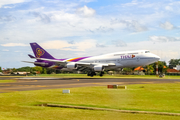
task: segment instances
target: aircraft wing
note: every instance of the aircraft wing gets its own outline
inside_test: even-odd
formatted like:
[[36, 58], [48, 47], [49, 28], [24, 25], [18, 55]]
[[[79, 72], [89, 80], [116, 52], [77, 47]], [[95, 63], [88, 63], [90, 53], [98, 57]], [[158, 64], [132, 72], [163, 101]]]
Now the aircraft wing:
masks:
[[88, 63], [80, 62], [76, 62], [77, 65], [84, 66], [91, 66], [89, 65], [98, 66], [115, 66], [115, 64], [113, 63], [104, 64], [102, 63]]
[[[99, 65], [104, 66], [115, 66], [115, 63], [109, 63], [105, 64], [99, 63], [92, 63], [78, 62], [74, 62], [78, 65], [83, 66], [88, 66], [93, 65], [94, 66], [98, 65], [99, 67]], [[56, 63], [58, 64], [59, 63], [70, 63], [72, 62], [68, 62], [65, 60], [63, 61], [54, 59], [40, 58], [34, 58], [36, 57], [32, 58], [31, 56], [32, 59], [43, 60]]]

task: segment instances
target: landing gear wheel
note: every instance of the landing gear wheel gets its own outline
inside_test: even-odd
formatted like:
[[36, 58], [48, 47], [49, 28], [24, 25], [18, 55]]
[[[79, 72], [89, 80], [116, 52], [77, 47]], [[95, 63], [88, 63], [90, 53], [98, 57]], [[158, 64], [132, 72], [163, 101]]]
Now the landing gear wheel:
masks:
[[93, 71], [90, 72], [88, 72], [87, 76], [90, 76], [92, 77], [97, 74]]
[[91, 74], [92, 73], [88, 72], [87, 76], [91, 76]]
[[100, 77], [102, 77], [104, 73], [105, 72], [100, 72]]

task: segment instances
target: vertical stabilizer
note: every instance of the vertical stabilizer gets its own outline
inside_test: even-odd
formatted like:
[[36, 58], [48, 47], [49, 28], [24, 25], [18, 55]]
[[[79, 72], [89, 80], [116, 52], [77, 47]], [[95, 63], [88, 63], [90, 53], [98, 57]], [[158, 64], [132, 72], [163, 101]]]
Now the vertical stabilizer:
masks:
[[30, 43], [30, 44], [35, 56], [38, 58], [43, 58], [54, 59], [54, 57], [52, 56], [40, 46], [36, 43]]

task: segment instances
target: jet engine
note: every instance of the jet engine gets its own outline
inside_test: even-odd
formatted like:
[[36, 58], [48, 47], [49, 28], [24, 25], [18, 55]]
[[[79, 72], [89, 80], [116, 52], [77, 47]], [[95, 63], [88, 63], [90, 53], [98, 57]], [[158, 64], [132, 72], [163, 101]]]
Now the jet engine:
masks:
[[34, 65], [39, 66], [44, 66], [42, 67], [48, 66], [48, 63], [44, 62], [36, 62], [38, 61], [34, 62]]
[[104, 69], [104, 67], [102, 66], [94, 66], [94, 71], [103, 71]]
[[66, 66], [67, 68], [72, 69], [76, 69], [77, 68], [77, 64], [74, 62], [69, 62], [71, 63], [67, 63]]

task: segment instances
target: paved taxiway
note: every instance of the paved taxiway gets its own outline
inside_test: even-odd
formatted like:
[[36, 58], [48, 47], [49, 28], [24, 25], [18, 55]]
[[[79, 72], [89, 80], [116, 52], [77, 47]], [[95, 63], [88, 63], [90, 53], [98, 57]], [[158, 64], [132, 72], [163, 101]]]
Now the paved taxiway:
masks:
[[140, 79], [134, 78], [136, 79], [121, 78], [117, 79], [113, 78], [112, 79], [104, 78], [99, 78], [101, 79], [95, 78], [55, 78], [34, 78], [24, 77], [26, 78], [10, 77], [0, 77], [0, 80], [5, 80], [9, 79], [14, 80], [17, 82], [9, 83], [0, 83], [0, 93], [11, 92], [19, 91], [36, 90], [47, 89], [66, 88], [78, 87], [91, 86], [104, 86], [110, 84], [126, 85], [129, 84], [144, 84], [161, 83], [180, 83], [180, 79]]

